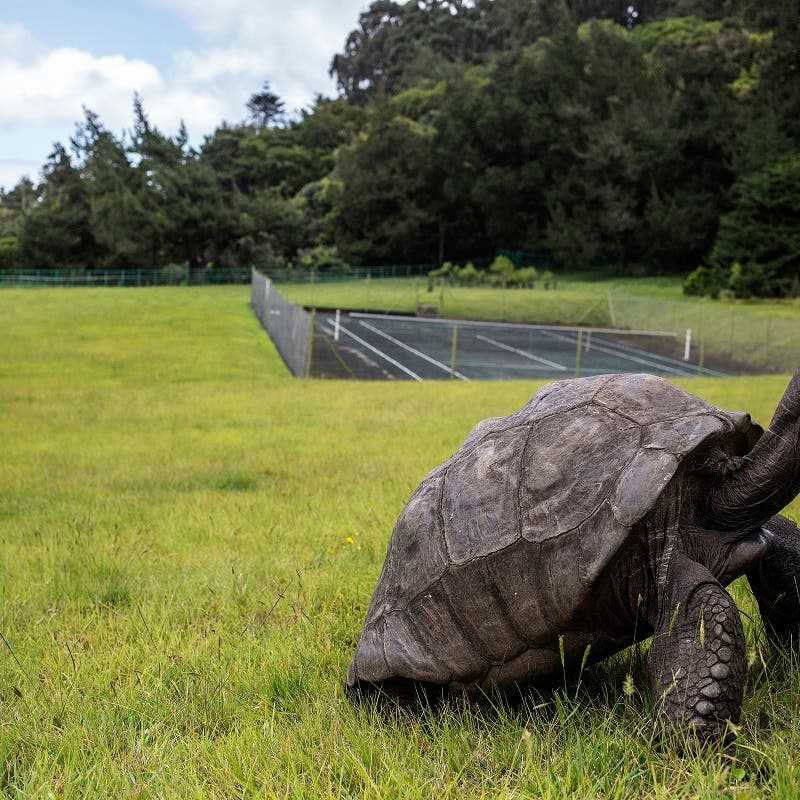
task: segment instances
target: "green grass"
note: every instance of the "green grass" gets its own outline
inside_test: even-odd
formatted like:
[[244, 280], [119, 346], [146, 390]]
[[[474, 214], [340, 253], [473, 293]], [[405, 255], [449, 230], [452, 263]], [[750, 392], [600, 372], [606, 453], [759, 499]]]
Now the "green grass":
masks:
[[800, 303], [796, 301], [759, 301], [711, 300], [684, 297], [679, 278], [594, 279], [586, 275], [570, 275], [560, 280], [556, 289], [506, 289], [483, 287], [435, 286], [430, 292], [425, 278], [361, 280], [338, 283], [289, 284], [278, 287], [291, 301], [308, 306], [397, 313], [414, 313], [419, 304], [434, 305], [441, 317], [626, 328], [630, 330], [664, 330], [677, 332], [674, 354], [682, 356], [686, 328], [693, 331], [693, 358], [697, 361], [712, 355], [741, 363], [743, 372], [785, 372], [793, 370], [797, 362], [800, 339]]
[[[746, 620], [752, 660], [739, 745], [733, 763], [715, 752], [685, 756], [649, 741], [647, 680], [638, 666], [629, 693], [622, 690], [631, 665], [629, 653], [585, 674], [581, 687], [515, 708], [450, 703], [439, 713], [397, 714], [350, 702], [341, 688], [394, 519], [423, 475], [455, 450], [476, 420], [517, 409], [539, 383], [320, 383], [291, 380], [248, 309], [246, 288], [0, 291], [0, 633], [0, 790], [5, 797], [584, 798], [796, 797], [800, 740], [800, 679], [792, 666], [771, 663], [759, 646], [760, 624]], [[787, 379], [779, 376], [760, 379], [696, 380], [684, 384], [722, 406], [747, 409], [767, 421]], [[742, 585], [737, 590], [750, 617], [756, 615]]]

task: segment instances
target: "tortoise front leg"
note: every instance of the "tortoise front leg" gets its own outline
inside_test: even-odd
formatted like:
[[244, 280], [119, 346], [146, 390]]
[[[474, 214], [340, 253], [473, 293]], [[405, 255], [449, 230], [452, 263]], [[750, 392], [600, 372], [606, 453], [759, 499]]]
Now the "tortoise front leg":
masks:
[[744, 636], [738, 610], [732, 598], [708, 570], [682, 553], [675, 553], [672, 558], [659, 608], [649, 659], [657, 731], [672, 730], [695, 734], [701, 740], [724, 742], [728, 734], [727, 720], [737, 722], [740, 714], [745, 670]]
[[773, 547], [746, 575], [758, 603], [768, 640], [775, 646], [800, 655], [800, 531], [795, 523], [784, 517], [776, 515], [763, 526], [774, 533]]

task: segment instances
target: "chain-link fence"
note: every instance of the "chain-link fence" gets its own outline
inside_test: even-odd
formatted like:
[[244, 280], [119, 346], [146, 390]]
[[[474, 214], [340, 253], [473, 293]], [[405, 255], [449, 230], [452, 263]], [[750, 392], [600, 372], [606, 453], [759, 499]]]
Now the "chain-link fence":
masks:
[[651, 298], [630, 293], [615, 292], [609, 294], [609, 324], [630, 329], [653, 324], [681, 332], [689, 332], [692, 353], [714, 356], [719, 363], [727, 364], [728, 371], [733, 373], [792, 372], [800, 361], [800, 307], [790, 304], [777, 305], [770, 310], [745, 303], [704, 300], [671, 300], [656, 302]]
[[661, 297], [620, 288], [606, 289], [599, 283], [596, 289], [586, 282], [563, 280], [549, 287], [537, 284], [535, 289], [461, 285], [419, 277], [377, 280], [368, 277], [344, 283], [285, 283], [280, 287], [291, 300], [309, 307], [436, 317], [639, 330], [672, 331], [676, 334], [669, 354], [705, 365], [712, 361], [729, 374], [792, 373], [800, 361], [800, 304], [788, 302], [772, 304], [725, 300]]
[[[164, 268], [90, 269], [36, 269], [0, 270], [0, 287], [131, 287], [189, 285], [246, 284], [251, 281], [251, 267], [220, 268], [216, 266], [191, 271], [184, 265], [175, 264]], [[302, 268], [259, 270], [261, 274], [276, 283], [315, 284], [337, 283], [362, 279], [408, 278], [427, 274], [436, 265], [430, 264], [400, 265], [353, 267], [346, 266], [321, 269], [306, 269]]]
[[296, 377], [307, 377], [310, 372], [314, 324], [314, 314], [306, 311], [301, 307], [290, 303], [279, 293], [270, 279], [254, 269], [252, 273], [251, 286], [251, 305], [264, 330], [268, 333], [289, 370]]
[[231, 269], [214, 268], [191, 270], [182, 265], [172, 265], [161, 269], [81, 269], [77, 270], [53, 269], [0, 270], [0, 287], [11, 288], [46, 287], [140, 287], [161, 286], [246, 284], [250, 282], [250, 267]]

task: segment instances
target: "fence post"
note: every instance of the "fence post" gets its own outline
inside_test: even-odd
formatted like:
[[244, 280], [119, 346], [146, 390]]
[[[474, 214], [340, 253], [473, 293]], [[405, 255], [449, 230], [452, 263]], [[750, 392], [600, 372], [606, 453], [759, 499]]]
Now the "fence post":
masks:
[[613, 300], [611, 291], [607, 291], [607, 300], [611, 327], [617, 328], [617, 320]]
[[704, 364], [704, 356], [706, 328], [704, 316], [704, 305], [701, 303], [699, 311], [699, 331], [698, 333], [700, 341], [699, 346], [699, 352], [698, 375], [702, 375]]
[[683, 361], [689, 361], [690, 357], [691, 344], [692, 338], [692, 329], [687, 327], [685, 339], [684, 356]]
[[766, 323], [765, 340], [765, 350], [764, 363], [765, 365], [770, 363], [771, 330], [772, 321], [772, 317], [767, 317]]
[[699, 361], [698, 366], [698, 375], [703, 375], [704, 363], [705, 339], [704, 332], [701, 332], [700, 349]]
[[451, 364], [450, 379], [452, 380], [455, 378], [457, 350], [458, 334], [458, 326], [454, 324], [453, 328], [451, 356]]
[[311, 313], [309, 329], [309, 335], [304, 378], [311, 378], [311, 371], [313, 351], [314, 334], [316, 317], [316, 309], [312, 309]]
[[580, 377], [581, 367], [581, 359], [583, 339], [583, 329], [579, 329], [578, 332], [577, 343], [576, 356], [576, 360], [575, 377], [578, 378]]

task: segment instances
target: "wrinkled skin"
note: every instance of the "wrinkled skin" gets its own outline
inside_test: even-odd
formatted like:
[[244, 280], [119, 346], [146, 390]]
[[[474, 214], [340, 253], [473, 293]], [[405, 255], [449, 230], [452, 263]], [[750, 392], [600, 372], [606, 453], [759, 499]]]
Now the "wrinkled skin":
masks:
[[695, 733], [701, 740], [724, 741], [740, 714], [745, 668], [744, 638], [738, 611], [725, 586], [746, 573], [757, 600], [768, 638], [776, 647], [800, 651], [800, 531], [778, 512], [800, 492], [800, 369], [789, 384], [770, 425], [760, 438], [746, 415], [720, 411], [652, 376], [615, 376], [549, 385], [516, 415], [479, 424], [458, 453], [424, 480], [399, 519], [348, 676], [349, 686], [404, 693], [421, 684], [475, 695], [490, 689], [540, 685], [652, 636], [649, 660], [657, 729]]

